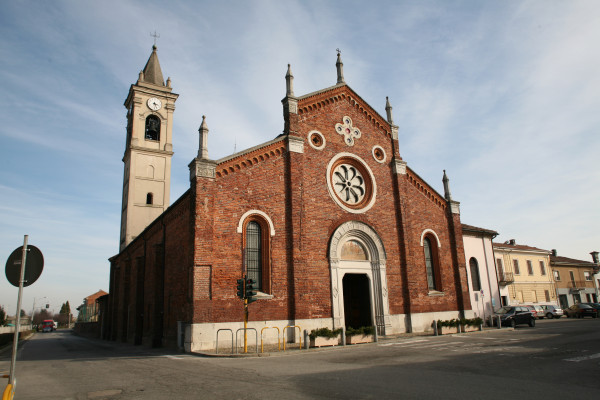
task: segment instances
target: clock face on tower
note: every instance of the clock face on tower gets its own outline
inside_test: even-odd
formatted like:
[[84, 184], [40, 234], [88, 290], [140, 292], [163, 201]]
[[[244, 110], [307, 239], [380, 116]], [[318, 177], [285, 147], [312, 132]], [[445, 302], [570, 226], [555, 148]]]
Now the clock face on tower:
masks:
[[162, 106], [162, 104], [160, 100], [154, 97], [148, 99], [147, 104], [150, 109], [154, 111], [158, 111]]

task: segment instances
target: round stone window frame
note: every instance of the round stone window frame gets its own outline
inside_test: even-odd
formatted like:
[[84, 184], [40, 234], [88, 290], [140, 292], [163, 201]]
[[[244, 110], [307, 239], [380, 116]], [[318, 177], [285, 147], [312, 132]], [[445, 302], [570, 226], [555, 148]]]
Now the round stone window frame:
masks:
[[[377, 145], [372, 148], [372, 155], [375, 161], [379, 163], [385, 163], [385, 162], [387, 159], [387, 155], [385, 151], [381, 146]], [[381, 159], [377, 157], [377, 152], [379, 151], [382, 155]]]
[[[351, 213], [358, 214], [364, 213], [371, 209], [376, 200], [377, 186], [373, 173], [365, 161], [358, 156], [351, 153], [344, 152], [338, 154], [329, 161], [327, 168], [326, 175], [328, 192], [330, 196], [336, 204], [346, 211]], [[335, 189], [332, 175], [336, 168], [343, 164], [351, 165], [356, 168], [361, 174], [365, 182], [365, 195], [362, 200], [355, 204], [349, 204], [345, 202], [340, 198]]]
[[[311, 130], [307, 135], [307, 139], [310, 146], [316, 150], [322, 150], [325, 148], [326, 142], [325, 138], [322, 133], [316, 130]], [[315, 136], [319, 138], [321, 143], [320, 145], [316, 145], [313, 141], [313, 139]]]

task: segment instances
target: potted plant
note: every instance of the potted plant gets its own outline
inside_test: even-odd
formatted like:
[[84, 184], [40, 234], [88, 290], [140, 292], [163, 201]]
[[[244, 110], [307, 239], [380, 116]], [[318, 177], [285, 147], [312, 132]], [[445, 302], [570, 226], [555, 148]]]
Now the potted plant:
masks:
[[481, 318], [477, 317], [476, 318], [468, 319], [464, 319], [464, 318], [460, 320], [461, 330], [463, 332], [469, 332], [482, 330], [481, 329], [483, 323], [483, 321]]
[[364, 326], [357, 329], [350, 327], [346, 330], [346, 344], [350, 344], [367, 343], [374, 341], [374, 326]]
[[310, 347], [334, 346], [339, 344], [339, 339], [342, 332], [341, 328], [334, 330], [324, 327], [325, 328], [314, 329], [310, 332], [309, 336], [310, 340]]
[[459, 331], [460, 321], [457, 319], [453, 319], [449, 320], [438, 320], [437, 322], [437, 326], [438, 334], [440, 335], [447, 334], [451, 334], [458, 333]]

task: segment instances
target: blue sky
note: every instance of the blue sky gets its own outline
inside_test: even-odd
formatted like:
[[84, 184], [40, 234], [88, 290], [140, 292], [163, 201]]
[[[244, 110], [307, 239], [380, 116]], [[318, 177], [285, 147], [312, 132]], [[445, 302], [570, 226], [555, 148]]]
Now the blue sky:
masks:
[[[498, 242], [514, 238], [519, 243], [557, 251], [560, 255], [591, 261], [589, 251], [600, 250], [600, 171], [597, 160], [600, 153], [600, 51], [600, 1], [375, 1], [114, 1], [88, 2], [84, 1], [4, 1], [0, 5], [0, 113], [0, 256], [4, 261], [23, 241], [23, 234], [45, 254], [45, 269], [39, 281], [24, 290], [23, 309], [30, 313], [35, 299], [46, 298], [56, 313], [67, 299], [74, 309], [84, 298], [100, 289], [108, 291], [109, 258], [118, 251], [126, 114], [123, 102], [150, 54], [155, 30], [160, 34], [157, 44], [163, 74], [172, 78], [173, 91], [180, 94], [174, 118], [171, 200], [177, 199], [188, 187], [188, 164], [196, 155], [201, 115], [206, 115], [209, 128], [209, 157], [216, 159], [275, 138], [283, 129], [282, 109], [287, 63], [292, 64], [296, 96], [336, 84], [336, 48], [341, 49], [346, 82], [384, 117], [385, 97], [389, 96], [400, 137], [400, 153], [409, 166], [441, 193], [443, 168], [448, 171], [453, 197], [461, 203], [462, 222], [499, 231]], [[16, 311], [17, 290], [2, 277], [0, 281], [0, 302], [11, 315]]]

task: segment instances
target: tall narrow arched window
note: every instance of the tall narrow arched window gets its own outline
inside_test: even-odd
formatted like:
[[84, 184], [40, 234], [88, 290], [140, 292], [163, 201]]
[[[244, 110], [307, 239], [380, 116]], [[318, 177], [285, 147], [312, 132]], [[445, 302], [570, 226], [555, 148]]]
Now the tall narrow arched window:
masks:
[[160, 140], [160, 129], [161, 123], [158, 117], [154, 115], [151, 115], [146, 118], [145, 131], [145, 140], [154, 140], [156, 141]]
[[437, 247], [428, 236], [423, 239], [423, 243], [425, 259], [427, 277], [428, 289], [432, 290], [441, 291], [441, 286], [439, 280], [439, 273], [437, 255]]
[[244, 270], [246, 275], [255, 282], [255, 288], [264, 294], [271, 294], [272, 289], [271, 284], [271, 238], [274, 233], [271, 220], [263, 211], [252, 210], [256, 212], [249, 212], [243, 215], [238, 226], [238, 232], [242, 234], [242, 255]]
[[255, 221], [250, 221], [246, 227], [246, 271], [248, 278], [254, 280], [257, 289], [262, 291], [262, 242], [261, 238], [262, 234], [260, 225]]
[[153, 203], [153, 193], [147, 193], [146, 202], [147, 205], [152, 205]]
[[469, 261], [471, 278], [472, 286], [473, 291], [479, 291], [481, 290], [481, 286], [479, 270], [478, 264], [477, 260], [473, 257], [471, 257]]

